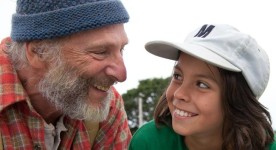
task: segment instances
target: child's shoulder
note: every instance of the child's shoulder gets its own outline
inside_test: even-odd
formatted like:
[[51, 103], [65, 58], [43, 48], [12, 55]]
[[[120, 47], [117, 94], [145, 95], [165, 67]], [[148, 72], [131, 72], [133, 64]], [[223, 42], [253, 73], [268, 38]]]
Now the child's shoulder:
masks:
[[274, 141], [269, 145], [269, 150], [276, 150], [276, 134], [274, 137]]

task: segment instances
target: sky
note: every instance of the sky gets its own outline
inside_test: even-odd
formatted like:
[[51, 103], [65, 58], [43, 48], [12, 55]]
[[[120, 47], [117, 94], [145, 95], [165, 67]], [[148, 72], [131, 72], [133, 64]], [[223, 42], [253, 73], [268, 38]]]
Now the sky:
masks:
[[[128, 76], [125, 82], [114, 85], [121, 94], [126, 93], [128, 89], [136, 88], [141, 80], [153, 78], [165, 78], [171, 75], [174, 61], [163, 59], [150, 54], [144, 48], [145, 43], [152, 40], [165, 40], [179, 42], [183, 41], [188, 33], [205, 24], [228, 24], [234, 26], [242, 32], [246, 33], [254, 37], [262, 48], [268, 53], [270, 60], [270, 77], [268, 85], [264, 93], [259, 100], [271, 113], [273, 124], [273, 128], [276, 129], [276, 102], [274, 93], [276, 88], [276, 55], [274, 51], [276, 50], [275, 40], [276, 30], [276, 24], [275, 17], [276, 11], [273, 0], [224, 0], [137, 0], [122, 0], [130, 16], [130, 20], [125, 26], [126, 31], [129, 39], [129, 44], [125, 47], [124, 54], [124, 58], [127, 70]], [[0, 0], [0, 40], [4, 37], [9, 36], [11, 28], [11, 16], [15, 11], [16, 0]]]

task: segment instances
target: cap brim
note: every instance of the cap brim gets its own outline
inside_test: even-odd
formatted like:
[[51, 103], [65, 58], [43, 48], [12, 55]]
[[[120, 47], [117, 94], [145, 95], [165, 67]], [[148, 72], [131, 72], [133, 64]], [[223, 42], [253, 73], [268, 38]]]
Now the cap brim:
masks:
[[199, 45], [192, 44], [188, 43], [175, 43], [163, 41], [152, 41], [147, 43], [146, 43], [145, 47], [147, 51], [157, 56], [173, 60], [177, 60], [178, 59], [179, 51], [181, 51], [185, 53], [190, 55], [207, 62], [221, 68], [231, 71], [237, 72], [241, 72], [241, 70], [219, 55], [215, 53], [211, 50], [206, 48]]

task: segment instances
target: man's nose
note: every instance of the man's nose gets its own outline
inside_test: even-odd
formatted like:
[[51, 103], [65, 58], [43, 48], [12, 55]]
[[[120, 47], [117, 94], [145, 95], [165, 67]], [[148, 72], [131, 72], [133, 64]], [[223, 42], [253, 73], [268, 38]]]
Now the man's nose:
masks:
[[107, 75], [113, 76], [118, 82], [122, 82], [126, 80], [127, 76], [127, 73], [123, 58], [124, 57], [120, 54], [116, 55], [112, 61], [112, 64], [108, 67], [107, 71]]

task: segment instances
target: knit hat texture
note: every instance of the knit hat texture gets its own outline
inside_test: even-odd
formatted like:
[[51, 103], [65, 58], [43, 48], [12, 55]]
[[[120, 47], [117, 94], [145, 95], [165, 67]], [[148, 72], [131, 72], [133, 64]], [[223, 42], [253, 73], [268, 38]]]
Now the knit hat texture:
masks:
[[80, 31], [97, 28], [108, 25], [114, 24], [125, 23], [129, 21], [129, 16], [126, 10], [120, 0], [17, 0], [17, 6], [16, 13], [12, 17], [12, 27], [11, 36], [12, 40], [17, 41], [22, 41], [37, 40], [53, 38], [67, 35], [75, 33]]

